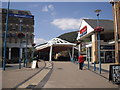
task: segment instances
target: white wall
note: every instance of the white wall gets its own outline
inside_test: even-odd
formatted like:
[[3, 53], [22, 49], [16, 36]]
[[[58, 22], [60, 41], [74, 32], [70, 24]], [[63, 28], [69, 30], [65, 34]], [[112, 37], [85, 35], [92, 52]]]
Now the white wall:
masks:
[[[80, 31], [83, 27], [87, 26], [87, 33], [84, 35], [83, 36], [87, 35], [88, 34], [93, 31], [95, 30], [83, 19], [79, 29]], [[80, 32], [78, 32], [78, 35], [77, 40], [81, 38], [80, 36]]]

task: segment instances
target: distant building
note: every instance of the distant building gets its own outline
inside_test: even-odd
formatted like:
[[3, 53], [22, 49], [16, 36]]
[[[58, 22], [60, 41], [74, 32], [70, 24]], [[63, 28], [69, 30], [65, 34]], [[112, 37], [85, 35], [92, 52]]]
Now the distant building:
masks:
[[[26, 53], [24, 53], [28, 51], [27, 49], [32, 47], [32, 45], [34, 42], [34, 17], [31, 13], [30, 11], [18, 10], [16, 10], [10, 9], [9, 12], [8, 26], [7, 41], [7, 45], [6, 54], [7, 62], [18, 62], [18, 58], [21, 57], [22, 59], [24, 58]], [[4, 44], [4, 34], [6, 25], [6, 21], [7, 9], [2, 9], [2, 14], [1, 12], [2, 18], [2, 40]], [[19, 39], [18, 34], [21, 32], [26, 36], [20, 40], [20, 37]], [[29, 58], [29, 56], [27, 53], [27, 57]], [[21, 43], [21, 49], [20, 46], [20, 41]], [[3, 52], [3, 49], [2, 50]]]
[[[86, 55], [86, 60], [88, 60], [92, 62], [98, 62], [98, 45], [97, 32], [94, 31], [94, 30], [97, 26], [97, 20], [95, 19], [82, 19], [82, 20], [78, 34], [77, 40], [78, 40], [80, 44], [79, 45], [79, 51]], [[100, 26], [104, 28], [104, 31], [100, 33], [100, 59], [102, 63], [113, 62], [115, 62], [115, 45], [112, 43], [110, 42], [114, 41], [114, 24], [112, 20], [101, 20], [100, 18], [99, 22]]]

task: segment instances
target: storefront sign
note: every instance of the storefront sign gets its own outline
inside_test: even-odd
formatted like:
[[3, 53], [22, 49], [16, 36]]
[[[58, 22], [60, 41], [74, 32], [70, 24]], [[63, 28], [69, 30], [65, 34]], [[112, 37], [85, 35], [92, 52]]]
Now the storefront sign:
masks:
[[80, 31], [80, 37], [81, 37], [86, 34], [87, 34], [87, 26], [83, 27]]
[[110, 68], [109, 75], [109, 80], [116, 84], [120, 84], [120, 65], [110, 65], [110, 66], [109, 70]]
[[33, 15], [29, 15], [17, 14], [10, 13], [9, 16], [17, 17], [24, 18], [33, 18], [34, 16]]
[[115, 47], [113, 44], [113, 46], [109, 45], [101, 45], [100, 48], [101, 50], [106, 49], [112, 50], [116, 48]]

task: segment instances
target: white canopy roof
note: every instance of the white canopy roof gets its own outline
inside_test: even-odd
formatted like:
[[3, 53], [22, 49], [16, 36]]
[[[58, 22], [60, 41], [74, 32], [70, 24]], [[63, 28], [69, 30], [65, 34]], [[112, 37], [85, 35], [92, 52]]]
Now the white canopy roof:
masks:
[[36, 50], [39, 50], [47, 48], [51, 46], [75, 46], [76, 44], [68, 42], [68, 41], [63, 40], [59, 38], [53, 38], [53, 39], [47, 42], [46, 44], [42, 45], [36, 47]]

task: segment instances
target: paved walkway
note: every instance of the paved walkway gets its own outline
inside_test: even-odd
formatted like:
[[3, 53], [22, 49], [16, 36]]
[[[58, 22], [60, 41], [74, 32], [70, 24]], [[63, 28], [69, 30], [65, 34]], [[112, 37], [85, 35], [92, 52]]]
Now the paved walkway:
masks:
[[[94, 87], [101, 88], [116, 88], [117, 86], [110, 83], [104, 78], [86, 69], [82, 71], [78, 70], [78, 65], [70, 62], [53, 62], [54, 64], [53, 70], [52, 67], [52, 62], [48, 62], [41, 61], [39, 64], [39, 68], [37, 69], [26, 68], [18, 69], [18, 65], [12, 65], [15, 67], [10, 67], [5, 69], [7, 70], [2, 72], [3, 75], [2, 80], [3, 78], [2, 84], [2, 88], [43, 88], [41, 87], [48, 88], [96, 88]], [[104, 74], [106, 75], [106, 73], [101, 73]], [[94, 78], [91, 78], [92, 77]]]
[[[89, 70], [85, 69], [84, 70], [80, 70], [78, 69], [78, 65], [70, 62], [54, 62], [54, 65], [52, 73], [49, 80], [48, 81], [43, 87], [44, 88], [118, 88], [118, 86], [116, 85], [114, 85], [104, 78], [94, 73]], [[40, 83], [37, 87], [38, 88], [42, 88], [38, 86], [40, 85]]]
[[0, 68], [0, 90], [2, 89], [2, 68]]
[[[114, 65], [116, 63], [102, 63], [101, 66], [101, 73], [100, 75], [99, 68], [99, 64], [96, 64], [96, 71], [94, 71], [94, 64], [90, 63], [89, 65], [90, 67], [89, 71], [90, 70], [95, 73], [102, 76], [103, 77], [107, 79], [109, 79], [109, 69], [110, 65]], [[84, 64], [87, 69], [88, 69], [88, 62], [85, 62]]]
[[[109, 66], [115, 64], [113, 63], [101, 63], [101, 67], [104, 71], [108, 71], [109, 73]], [[91, 63], [90, 62], [90, 66], [94, 67], [93, 66], [95, 65]], [[96, 64], [96, 67], [99, 68], [99, 64]], [[86, 65], [88, 65], [88, 62], [85, 62]]]
[[6, 68], [6, 70], [2, 72], [2, 88], [16, 88], [30, 79], [40, 72], [45, 66], [45, 65], [44, 61], [40, 61], [42, 62], [39, 62], [39, 68], [35, 69], [27, 68], [22, 67], [21, 69], [18, 69], [18, 65], [14, 65], [13, 67]]

